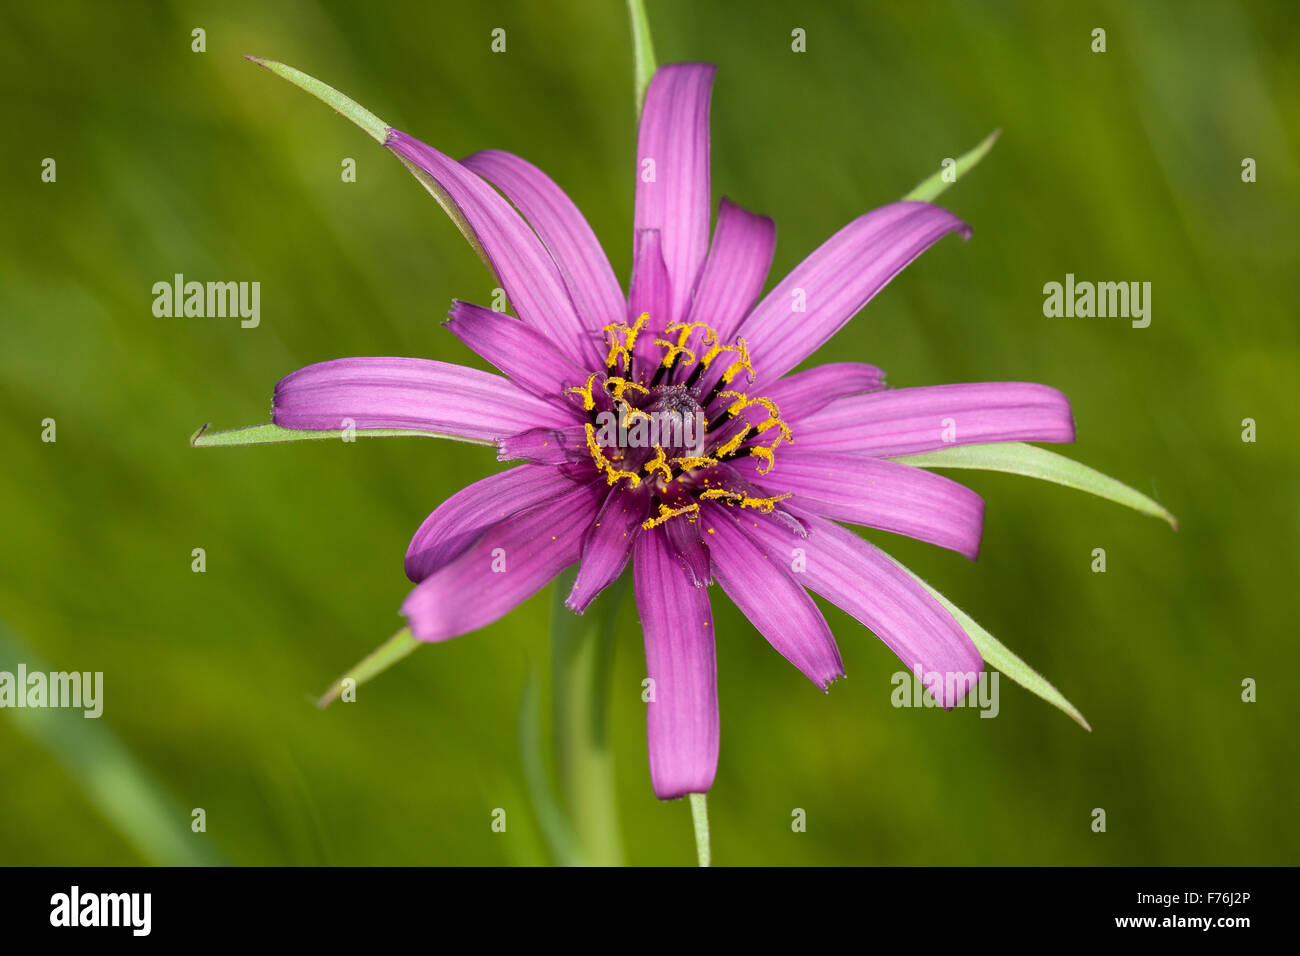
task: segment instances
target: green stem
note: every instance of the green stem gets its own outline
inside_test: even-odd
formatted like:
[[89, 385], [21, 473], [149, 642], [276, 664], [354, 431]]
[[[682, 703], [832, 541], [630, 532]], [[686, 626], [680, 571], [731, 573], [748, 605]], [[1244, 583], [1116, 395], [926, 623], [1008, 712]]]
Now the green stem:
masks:
[[573, 832], [590, 865], [619, 866], [624, 861], [617, 814], [612, 755], [608, 744], [607, 705], [615, 642], [615, 618], [627, 577], [619, 579], [580, 618], [563, 605], [575, 577], [571, 570], [556, 580], [552, 618], [552, 710], [556, 757], [561, 794], [567, 808]]
[[692, 815], [699, 867], [711, 867], [711, 855], [707, 801], [707, 795], [702, 793], [691, 793], [689, 799]]

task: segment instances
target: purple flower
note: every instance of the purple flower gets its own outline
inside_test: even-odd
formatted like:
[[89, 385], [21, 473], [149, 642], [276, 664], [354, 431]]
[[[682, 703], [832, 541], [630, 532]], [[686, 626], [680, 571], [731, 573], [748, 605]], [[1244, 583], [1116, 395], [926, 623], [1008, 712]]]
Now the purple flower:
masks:
[[410, 429], [499, 445], [499, 458], [523, 463], [467, 487], [440, 505], [418, 529], [406, 553], [405, 572], [417, 584], [401, 607], [417, 639], [436, 643], [495, 622], [575, 562], [580, 566], [567, 605], [580, 614], [631, 562], [654, 698], [648, 707], [649, 760], [655, 793], [663, 799], [708, 791], [714, 779], [720, 740], [710, 588], [715, 581], [778, 651], [823, 690], [844, 672], [830, 629], [808, 592], [819, 593], [869, 628], [924, 680], [944, 707], [955, 706], [984, 666], [979, 653], [953, 617], [906, 571], [837, 521], [904, 534], [976, 558], [982, 529], [983, 499], [957, 482], [889, 459], [958, 444], [1018, 441], [1072, 442], [1075, 433], [1067, 398], [1042, 384], [994, 383], [887, 389], [880, 369], [852, 361], [791, 372], [830, 338], [897, 273], [939, 238], [970, 229], [951, 213], [926, 203], [898, 202], [864, 214], [834, 234], [760, 300], [775, 246], [774, 222], [722, 199], [710, 243], [709, 104], [714, 66], [678, 63], [658, 70], [647, 92], [639, 133], [632, 278], [626, 297], [589, 225], [566, 194], [538, 168], [512, 154], [489, 149], [457, 162], [401, 131], [389, 130], [385, 142], [455, 217], [492, 269], [519, 319], [457, 300], [446, 326], [503, 375], [417, 358], [349, 358], [312, 365], [286, 376], [275, 389], [274, 422], [293, 429]]

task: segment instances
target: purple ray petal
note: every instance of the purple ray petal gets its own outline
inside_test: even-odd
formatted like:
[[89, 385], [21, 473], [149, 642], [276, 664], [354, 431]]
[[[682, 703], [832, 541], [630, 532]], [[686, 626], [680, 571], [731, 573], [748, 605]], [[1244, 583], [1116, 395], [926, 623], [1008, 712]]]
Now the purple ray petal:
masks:
[[627, 310], [627, 322], [633, 324], [643, 312], [651, 317], [638, 336], [634, 348], [636, 379], [643, 381], [650, 377], [661, 361], [664, 354], [663, 348], [654, 344], [655, 340], [663, 337], [668, 321], [665, 317], [672, 308], [672, 291], [669, 277], [662, 254], [662, 237], [660, 231], [651, 229], [638, 231], [635, 238], [634, 253]]
[[742, 612], [776, 650], [822, 690], [844, 674], [841, 658], [829, 626], [817, 606], [788, 570], [790, 562], [777, 556], [771, 557], [744, 532], [740, 516], [732, 509], [706, 502], [702, 510], [701, 522], [706, 522], [710, 535], [713, 568], [718, 583]]
[[800, 577], [805, 586], [840, 607], [876, 634], [922, 682], [945, 708], [954, 707], [974, 685], [974, 680], [983, 668], [983, 661], [972, 642], [948, 612], [916, 581], [883, 553], [853, 533], [825, 519], [791, 507], [805, 521], [812, 533], [802, 540], [774, 522], [758, 518], [743, 525], [768, 550], [771, 560], [789, 562], [793, 548], [803, 549], [806, 568]]
[[554, 347], [546, 336], [512, 317], [474, 304], [454, 300], [445, 326], [471, 349], [522, 387], [539, 396], [572, 411], [575, 418], [586, 419], [575, 403], [564, 399], [562, 394], [565, 387], [584, 384], [589, 373]]
[[574, 490], [574, 483], [554, 468], [527, 464], [493, 475], [465, 487], [439, 505], [422, 523], [409, 544], [405, 559], [405, 572], [412, 581], [418, 583], [463, 553], [491, 527], [506, 518]]
[[848, 451], [883, 457], [892, 457], [935, 450], [951, 445], [1015, 441], [1072, 442], [1076, 436], [1069, 400], [1055, 388], [1031, 383], [968, 383], [898, 389], [840, 399], [800, 422], [795, 438], [801, 450]]
[[[885, 386], [885, 373], [877, 367], [863, 363], [845, 362], [820, 365], [787, 376], [771, 383], [760, 381], [754, 390], [778, 404], [783, 419], [793, 427], [800, 421], [839, 398], [882, 390]], [[752, 406], [757, 413], [763, 413], [760, 406]]]
[[763, 299], [742, 323], [737, 334], [746, 338], [755, 369], [767, 381], [785, 374], [827, 341], [904, 267], [944, 235], [955, 232], [969, 238], [969, 226], [945, 210], [925, 203], [899, 202], [871, 211], [848, 224], [805, 259]]
[[[957, 551], [973, 560], [978, 556], [984, 511], [983, 498], [964, 486], [943, 476], [892, 461], [853, 454], [809, 451], [797, 443], [783, 447], [777, 452], [778, 464], [768, 476], [758, 476], [756, 468], [752, 479], [771, 493], [794, 492], [796, 505], [821, 516], [901, 534]], [[758, 459], [741, 459], [756, 465]]]
[[707, 587], [712, 581], [710, 558], [710, 550], [703, 537], [699, 520], [672, 519], [662, 526], [667, 537], [670, 550], [674, 554], [694, 585], [698, 587]]
[[[729, 344], [742, 320], [757, 300], [770, 268], [776, 241], [776, 225], [770, 218], [754, 214], [724, 198], [721, 200], [712, 242], [698, 282], [691, 308], [690, 320], [706, 322], [716, 331], [720, 342]], [[692, 341], [698, 344], [700, 334], [697, 330]]]
[[498, 441], [498, 461], [523, 460], [546, 464], [556, 465], [567, 462], [578, 463], [591, 460], [586, 444], [585, 429], [583, 425], [572, 425], [561, 429], [549, 428], [537, 428]]
[[601, 329], [605, 325], [622, 320], [625, 301], [620, 285], [603, 249], [586, 219], [565, 192], [537, 167], [516, 155], [501, 150], [484, 150], [462, 160], [462, 164], [495, 185], [516, 207], [535, 230], [556, 263], [577, 313], [591, 337], [599, 343], [602, 339]]
[[578, 560], [585, 528], [594, 517], [603, 496], [603, 489], [593, 483], [574, 485], [571, 491], [497, 522], [457, 558], [425, 578], [410, 593], [401, 607], [416, 638], [423, 641], [442, 641], [491, 624], [538, 591], [566, 567]]
[[514, 308], [523, 321], [546, 334], [557, 348], [582, 365], [599, 361], [599, 343], [588, 334], [577, 314], [556, 265], [541, 241], [510, 204], [483, 179], [432, 147], [394, 128], [389, 133], [385, 146], [432, 178], [444, 192], [438, 201], [452, 203], [469, 224]]
[[273, 405], [273, 422], [284, 427], [313, 430], [340, 429], [349, 419], [357, 429], [390, 428], [434, 431], [460, 438], [491, 441], [537, 426], [561, 427], [573, 423], [573, 413], [527, 393], [507, 379], [491, 373], [439, 361], [397, 357], [358, 357], [321, 362], [295, 371], [276, 383]]
[[716, 770], [719, 745], [719, 728], [713, 624], [707, 589], [694, 587], [660, 533], [640, 534], [634, 547], [634, 573], [637, 604], [644, 633], [648, 676], [653, 682], [654, 700], [647, 704], [647, 724], [651, 778], [656, 795], [665, 800], [710, 790]]
[[650, 503], [649, 486], [644, 484], [635, 491], [617, 487], [610, 490], [588, 534], [582, 553], [581, 563], [571, 591], [565, 603], [575, 613], [582, 614], [598, 595], [618, 578], [628, 562], [636, 537], [643, 532], [640, 526], [649, 514]]
[[709, 156], [709, 104], [715, 67], [708, 64], [682, 63], [660, 67], [647, 88], [639, 130], [634, 225], [636, 232], [652, 228], [661, 232], [663, 256], [672, 288], [672, 314], [654, 317], [659, 328], [684, 316], [707, 252], [711, 206]]

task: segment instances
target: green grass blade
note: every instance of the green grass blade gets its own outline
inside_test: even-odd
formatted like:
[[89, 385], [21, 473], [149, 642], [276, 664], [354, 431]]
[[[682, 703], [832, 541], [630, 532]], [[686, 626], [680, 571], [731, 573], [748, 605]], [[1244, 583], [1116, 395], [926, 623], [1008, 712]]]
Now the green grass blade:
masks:
[[[53, 756], [79, 786], [89, 801], [115, 829], [151, 864], [174, 866], [218, 865], [224, 862], [210, 847], [208, 834], [191, 832], [189, 811], [177, 805], [151, 773], [110, 729], [105, 717], [86, 718], [82, 710], [53, 708], [5, 708], [1, 710], [18, 728]], [[0, 621], [0, 669], [13, 673], [21, 661], [30, 673], [51, 671], [4, 623]]]
[[906, 201], [918, 201], [931, 202], [982, 160], [990, 151], [1000, 134], [1001, 130], [995, 130], [975, 147], [955, 160], [955, 175], [952, 182], [945, 180], [942, 168], [919, 184], [902, 198]]
[[[206, 423], [191, 437], [190, 444], [194, 447], [208, 447], [241, 446], [310, 440], [341, 439], [345, 433], [343, 429], [327, 430], [309, 430], [291, 429], [272, 424], [261, 425], [208, 433]], [[429, 431], [401, 429], [352, 429], [350, 433], [357, 437], [426, 437], [446, 439], [477, 445], [490, 446], [492, 442], [473, 439]]]
[[555, 799], [546, 773], [541, 724], [540, 692], [535, 674], [530, 673], [525, 685], [517, 721], [517, 730], [523, 769], [531, 802], [544, 838], [555, 862], [562, 866], [584, 866], [590, 864], [583, 855], [577, 839], [565, 815]]
[[1040, 447], [1016, 442], [955, 446], [936, 451], [894, 458], [898, 462], [924, 468], [941, 468], [990, 470], [1023, 475], [1078, 489], [1166, 521], [1177, 531], [1177, 519], [1159, 503], [1130, 487], [1087, 466]]
[[643, 0], [628, 0], [628, 6], [632, 32], [634, 64], [634, 90], [637, 115], [640, 115], [646, 90], [657, 68], [656, 60], [647, 16]]
[[357, 686], [370, 680], [411, 654], [415, 650], [421, 646], [422, 642], [414, 638], [409, 627], [399, 631], [356, 665], [337, 679], [316, 703], [322, 710], [340, 698], [345, 680], [352, 679]]

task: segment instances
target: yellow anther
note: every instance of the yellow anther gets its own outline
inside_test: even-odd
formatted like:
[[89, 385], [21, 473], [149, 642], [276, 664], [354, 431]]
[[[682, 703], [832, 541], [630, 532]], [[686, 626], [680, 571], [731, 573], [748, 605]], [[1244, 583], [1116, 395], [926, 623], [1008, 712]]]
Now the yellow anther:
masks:
[[594, 462], [599, 469], [606, 473], [608, 484], [613, 485], [621, 478], [628, 478], [630, 482], [630, 487], [635, 488], [640, 484], [641, 480], [640, 476], [632, 472], [616, 468], [606, 457], [600, 447], [596, 437], [595, 426], [591, 423], [586, 423], [585, 428], [587, 446]]
[[683, 346], [674, 344], [662, 339], [655, 339], [653, 344], [663, 347], [667, 350], [661, 362], [664, 367], [671, 368], [679, 354], [688, 357], [683, 361], [683, 365], [692, 364], [695, 360], [695, 355], [690, 349]]
[[760, 463], [757, 467], [757, 470], [760, 475], [765, 475], [770, 472], [774, 464], [774, 456], [772, 448], [757, 446], [750, 449], [750, 455], [761, 459]]
[[705, 322], [679, 322], [670, 324], [665, 328], [665, 333], [678, 332], [678, 337], [675, 345], [663, 340], [655, 340], [655, 344], [663, 346], [668, 350], [662, 362], [665, 367], [671, 368], [678, 354], [684, 354], [690, 356], [689, 360], [683, 364], [689, 364], [695, 361], [695, 356], [694, 352], [686, 348], [686, 343], [695, 329], [700, 328], [705, 330], [704, 341], [711, 344], [716, 338], [716, 334]]
[[610, 348], [607, 359], [607, 366], [611, 369], [615, 367], [616, 361], [619, 356], [623, 357], [625, 372], [630, 365], [631, 354], [636, 342], [637, 337], [649, 318], [649, 313], [642, 313], [631, 327], [623, 323], [614, 323], [604, 326], [602, 330], [609, 334]]
[[793, 496], [789, 493], [764, 498], [752, 497], [744, 494], [723, 489], [710, 489], [701, 493], [700, 498], [719, 500], [724, 500], [736, 503], [743, 507], [748, 507], [759, 511], [764, 514], [771, 514], [778, 502]]
[[715, 456], [719, 458], [725, 457], [736, 452], [748, 436], [752, 426], [745, 426], [747, 427], [715, 450]]
[[643, 522], [641, 527], [648, 530], [669, 520], [674, 517], [699, 512], [700, 506], [696, 501], [691, 504], [676, 508], [672, 508], [665, 504], [660, 503], [658, 515]]
[[729, 384], [739, 371], [743, 368], [748, 374], [748, 378], [752, 382], [754, 373], [744, 338], [737, 340], [737, 347], [738, 357], [725, 371], [721, 380], [724, 384]]
[[732, 346], [717, 344], [716, 341], [700, 360], [700, 364], [705, 368], [709, 368], [712, 362], [723, 352], [733, 352], [737, 351], [736, 347]]
[[724, 390], [719, 393], [719, 397], [735, 397], [735, 401], [727, 408], [727, 414], [732, 417], [747, 408], [756, 405], [762, 407], [768, 411], [770, 418], [780, 418], [779, 407], [771, 400], [763, 396], [751, 397], [742, 392], [730, 390]]
[[616, 401], [625, 401], [624, 394], [629, 388], [644, 394], [648, 394], [648, 389], [638, 383], [619, 377], [610, 376], [606, 379], [605, 386], [606, 391], [610, 393]]
[[655, 445], [656, 453], [656, 457], [644, 465], [644, 470], [647, 475], [652, 475], [657, 471], [662, 471], [665, 481], [671, 481], [673, 477], [672, 471], [668, 464], [665, 451], [661, 445]]
[[779, 428], [782, 433], [778, 442], [781, 440], [793, 442], [792, 432], [786, 423], [780, 417], [770, 417], [755, 428], [756, 433], [760, 434], [774, 427]]
[[633, 408], [625, 403], [619, 405], [621, 427], [625, 429], [630, 427], [629, 423], [635, 418], [643, 418], [653, 421], [652, 416], [642, 410]]
[[709, 456], [689, 456], [685, 457], [679, 457], [671, 459], [671, 462], [683, 470], [688, 470], [696, 468], [700, 468], [711, 467], [719, 463], [717, 459]]
[[592, 373], [584, 386], [576, 386], [565, 389], [565, 394], [576, 394], [582, 396], [584, 410], [590, 411], [594, 408], [593, 385], [596, 377], [596, 373]]

